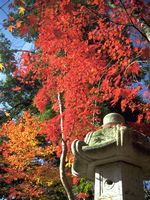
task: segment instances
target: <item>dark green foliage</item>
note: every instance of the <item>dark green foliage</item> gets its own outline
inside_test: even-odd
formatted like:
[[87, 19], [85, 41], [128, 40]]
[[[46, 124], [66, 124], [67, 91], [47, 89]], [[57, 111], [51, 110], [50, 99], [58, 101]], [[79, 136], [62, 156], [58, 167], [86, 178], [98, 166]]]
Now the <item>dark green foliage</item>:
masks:
[[[5, 79], [0, 81], [0, 96], [1, 94], [0, 102], [4, 107], [6, 111], [10, 113], [11, 117], [15, 117], [19, 115], [22, 111], [30, 109], [33, 113], [37, 113], [37, 109], [36, 108], [33, 104], [33, 98], [38, 90], [40, 88], [41, 84], [39, 80], [35, 80], [33, 84], [29, 84], [29, 81], [32, 80], [32, 73], [31, 73], [23, 79], [27, 82], [23, 83], [20, 79], [19, 81], [19, 74], [18, 76], [14, 76], [13, 74], [17, 68], [19, 66], [18, 65], [15, 59], [15, 55], [13, 51], [10, 50], [11, 44], [9, 40], [5, 38], [3, 34], [0, 34], [0, 62], [4, 67], [1, 72], [5, 75]], [[18, 88], [20, 89], [15, 89]]]
[[5, 38], [4, 34], [0, 33], [0, 62], [4, 67], [2, 72], [5, 74], [5, 73], [7, 74], [11, 74], [12, 72], [16, 67], [15, 55], [14, 54], [10, 49], [11, 48], [11, 44], [9, 40]]
[[[37, 111], [36, 107], [33, 104], [33, 98], [37, 91], [37, 90], [40, 86], [40, 85], [37, 81], [37, 83], [33, 85], [23, 84], [19, 82], [17, 78], [14, 77], [9, 74], [6, 74], [6, 80], [1, 82], [0, 83], [0, 91], [2, 95], [0, 101], [6, 109], [11, 115], [13, 117], [14, 117], [18, 115], [23, 111], [26, 110], [31, 109], [33, 113], [36, 113]], [[21, 88], [19, 89], [21, 90], [15, 91], [13, 90], [17, 87]]]
[[72, 0], [73, 3], [79, 3], [83, 5], [86, 5], [87, 4], [87, 0]]
[[49, 189], [47, 193], [49, 198], [49, 199], [54, 200], [66, 200], [67, 197], [66, 196], [63, 186], [62, 187], [61, 183], [59, 183], [53, 186], [53, 187]]
[[53, 103], [49, 102], [48, 103], [46, 106], [46, 108], [44, 112], [39, 114], [38, 115], [41, 121], [49, 120], [49, 119], [53, 118], [56, 114], [54, 110], [52, 108], [52, 104]]
[[0, 125], [5, 122], [6, 122], [7, 118], [7, 117], [5, 113], [6, 112], [0, 111]]

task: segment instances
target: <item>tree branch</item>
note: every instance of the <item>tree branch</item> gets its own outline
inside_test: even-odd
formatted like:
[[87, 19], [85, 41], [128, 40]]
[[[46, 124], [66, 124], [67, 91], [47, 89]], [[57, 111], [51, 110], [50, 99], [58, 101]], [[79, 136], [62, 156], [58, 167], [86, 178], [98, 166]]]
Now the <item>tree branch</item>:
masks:
[[[120, 2], [124, 9], [126, 13], [126, 14], [128, 17], [131, 23], [136, 30], [149, 42], [150, 42], [150, 40], [149, 39], [145, 33], [145, 30], [144, 33], [136, 26], [135, 25], [131, 18], [131, 17], [128, 12], [123, 2], [121, 1], [123, 0], [120, 0]], [[141, 23], [139, 20], [139, 19], [138, 17], [138, 21]], [[141, 25], [142, 27], [142, 24]]]
[[67, 139], [66, 141], [64, 136], [63, 121], [63, 117], [62, 104], [61, 95], [62, 94], [58, 93], [58, 102], [59, 106], [60, 118], [61, 116], [60, 121], [61, 134], [62, 140], [62, 152], [60, 158], [60, 167], [59, 165], [60, 178], [63, 186], [67, 194], [69, 200], [74, 200], [74, 196], [71, 188], [66, 175], [65, 170], [65, 164], [67, 153]]
[[[141, 18], [138, 18], [138, 20], [141, 24], [141, 26], [143, 29], [144, 33], [136, 26], [135, 25], [132, 20], [125, 6], [122, 1], [123, 0], [120, 0], [120, 2], [128, 17], [130, 21], [130, 24], [126, 24], [120, 23], [114, 21], [109, 18], [110, 22], [111, 22], [118, 25], [122, 25], [131, 26], [137, 30], [149, 43], [150, 41], [150, 30], [149, 26], [145, 23], [144, 22]], [[108, 15], [105, 14], [101, 14], [97, 12], [98, 11], [92, 9], [87, 6], [86, 7], [87, 9], [93, 13], [99, 18], [102, 18], [107, 17], [108, 19]], [[108, 6], [110, 6], [112, 8], [117, 8], [115, 4], [114, 5], [113, 0], [108, 0], [107, 2]]]

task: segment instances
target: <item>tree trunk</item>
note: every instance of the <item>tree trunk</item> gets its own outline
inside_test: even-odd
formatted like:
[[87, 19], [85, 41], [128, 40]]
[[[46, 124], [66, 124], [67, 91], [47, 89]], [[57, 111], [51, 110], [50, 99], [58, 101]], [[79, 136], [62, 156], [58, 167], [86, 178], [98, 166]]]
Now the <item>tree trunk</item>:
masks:
[[62, 140], [62, 152], [60, 158], [60, 164], [59, 168], [60, 178], [63, 186], [67, 194], [68, 200], [74, 200], [74, 196], [70, 185], [67, 178], [65, 171], [65, 163], [67, 152], [67, 139], [66, 141], [64, 137], [63, 126], [63, 118], [62, 103], [61, 97], [60, 93], [58, 93], [58, 97], [59, 109], [61, 118], [60, 119], [61, 136]]

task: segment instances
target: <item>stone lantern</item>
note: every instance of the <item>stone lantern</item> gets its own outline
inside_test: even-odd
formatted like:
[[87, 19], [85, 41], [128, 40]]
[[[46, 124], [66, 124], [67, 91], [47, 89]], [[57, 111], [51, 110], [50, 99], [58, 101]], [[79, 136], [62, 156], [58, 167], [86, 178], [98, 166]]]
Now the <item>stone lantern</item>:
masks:
[[94, 132], [91, 132], [87, 134], [84, 141], [75, 140], [72, 144], [72, 150], [74, 157], [74, 161], [72, 169], [72, 174], [80, 177], [84, 177], [94, 182], [94, 200], [144, 200], [143, 184], [143, 180], [148, 180], [150, 177], [150, 143], [147, 138], [142, 134], [135, 131], [131, 128], [126, 126], [124, 118], [120, 114], [116, 113], [110, 113], [104, 117], [103, 122], [103, 128]]

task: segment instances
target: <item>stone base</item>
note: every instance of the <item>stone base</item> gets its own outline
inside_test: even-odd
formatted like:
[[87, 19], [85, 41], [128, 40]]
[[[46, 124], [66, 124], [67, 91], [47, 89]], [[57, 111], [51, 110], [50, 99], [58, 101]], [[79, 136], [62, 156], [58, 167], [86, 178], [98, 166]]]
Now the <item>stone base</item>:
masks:
[[123, 162], [118, 162], [114, 163], [111, 163], [108, 165], [97, 166], [95, 170], [95, 196], [94, 200], [144, 200], [143, 183], [142, 169], [136, 166]]

